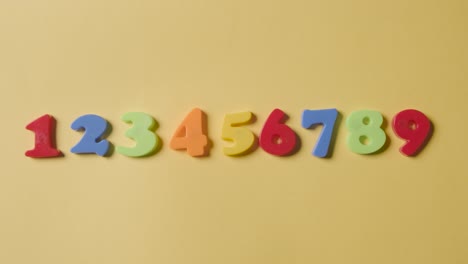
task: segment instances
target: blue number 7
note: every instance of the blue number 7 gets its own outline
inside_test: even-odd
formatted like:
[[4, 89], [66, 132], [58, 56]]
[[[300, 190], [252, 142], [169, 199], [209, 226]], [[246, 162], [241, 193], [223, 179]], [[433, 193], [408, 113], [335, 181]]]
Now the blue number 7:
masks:
[[335, 125], [337, 119], [338, 113], [337, 109], [333, 109], [311, 110], [304, 110], [302, 117], [302, 127], [307, 129], [315, 125], [322, 124], [323, 128], [316, 145], [312, 153], [314, 156], [323, 158], [328, 156], [329, 148], [332, 138]]

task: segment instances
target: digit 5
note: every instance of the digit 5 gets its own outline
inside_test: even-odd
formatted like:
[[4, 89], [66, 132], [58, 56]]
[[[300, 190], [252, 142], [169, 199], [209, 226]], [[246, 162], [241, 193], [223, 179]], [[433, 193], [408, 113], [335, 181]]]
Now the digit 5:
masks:
[[252, 112], [240, 112], [238, 113], [233, 113], [225, 115], [224, 121], [222, 129], [222, 139], [235, 143], [232, 146], [223, 148], [224, 154], [230, 156], [239, 156], [247, 153], [250, 151], [254, 150], [256, 138], [255, 134], [246, 128], [237, 126], [248, 124], [252, 122], [253, 116]]

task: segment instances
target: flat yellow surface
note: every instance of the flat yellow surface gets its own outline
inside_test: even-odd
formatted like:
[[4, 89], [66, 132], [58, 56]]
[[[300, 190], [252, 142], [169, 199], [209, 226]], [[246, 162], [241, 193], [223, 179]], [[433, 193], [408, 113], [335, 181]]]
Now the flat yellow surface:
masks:
[[[45, 0], [3, 0], [0, 4], [0, 109], [3, 116], [1, 128], [0, 223], [0, 264], [310, 264], [468, 264], [468, 169], [467, 165], [468, 109], [468, 3], [464, 0], [400, 0], [386, 1], [364, 0], [153, 0]], [[370, 109], [381, 111], [389, 124], [395, 113], [407, 108], [415, 108], [427, 113], [435, 126], [434, 134], [426, 149], [416, 158], [403, 157], [398, 150], [403, 142], [386, 126], [390, 144], [385, 152], [370, 157], [351, 153], [346, 146], [347, 131], [344, 121], [353, 110]], [[109, 139], [115, 145], [131, 146], [132, 142], [123, 135], [129, 126], [120, 120], [120, 115], [130, 111], [148, 112], [161, 124], [157, 132], [163, 141], [162, 150], [153, 157], [134, 159], [115, 154], [109, 158], [73, 155], [69, 151], [82, 135], [70, 129], [71, 122], [80, 115], [92, 113], [105, 117], [114, 127]], [[302, 148], [296, 155], [285, 158], [274, 157], [260, 149], [242, 158], [224, 157], [221, 130], [224, 113], [253, 111], [258, 121], [248, 127], [258, 135], [268, 115], [275, 108], [281, 108], [291, 117], [287, 122], [302, 138]], [[214, 144], [209, 158], [198, 159], [168, 148], [170, 137], [186, 114], [194, 107], [201, 107], [208, 116], [209, 136]], [[310, 154], [320, 130], [304, 130], [300, 124], [302, 110], [336, 107], [343, 114], [332, 159], [317, 159]], [[65, 153], [65, 158], [42, 160], [26, 158], [23, 153], [33, 147], [33, 133], [24, 129], [26, 124], [47, 112], [57, 118], [57, 146]]]

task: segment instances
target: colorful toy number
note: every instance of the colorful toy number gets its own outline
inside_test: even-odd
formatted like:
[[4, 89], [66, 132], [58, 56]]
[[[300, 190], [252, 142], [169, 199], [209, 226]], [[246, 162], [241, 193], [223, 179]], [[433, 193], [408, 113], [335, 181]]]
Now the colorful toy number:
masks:
[[158, 137], [154, 132], [154, 130], [157, 126], [156, 120], [149, 115], [144, 113], [138, 112], [130, 112], [123, 115], [121, 119], [125, 122], [133, 124], [133, 127], [127, 130], [126, 135], [127, 137], [136, 141], [136, 145], [132, 148], [124, 147], [120, 146], [116, 147], [116, 151], [121, 154], [130, 157], [139, 157], [148, 156], [154, 153], [160, 145], [160, 141]]
[[209, 151], [208, 146], [208, 138], [206, 134], [206, 117], [202, 110], [195, 108], [188, 114], [181, 124], [176, 130], [170, 142], [170, 147], [175, 150], [187, 150], [188, 154], [194, 157], [204, 156], [208, 155]]
[[109, 152], [110, 146], [110, 142], [103, 138], [105, 134], [109, 128], [109, 124], [106, 120], [99, 116], [95, 115], [84, 115], [75, 120], [70, 127], [76, 131], [86, 130], [80, 142], [71, 149], [72, 153], [80, 154], [89, 153], [94, 153], [101, 156], [105, 156]]
[[26, 130], [27, 129], [35, 133], [35, 145], [34, 149], [26, 151], [25, 155], [29, 157], [36, 158], [58, 157], [62, 155], [62, 154], [59, 150], [55, 148], [55, 134], [56, 124], [55, 120], [52, 116], [48, 115], [43, 115], [26, 126]]
[[235, 143], [229, 147], [224, 147], [223, 150], [224, 154], [230, 156], [236, 156], [244, 154], [250, 151], [254, 147], [256, 138], [254, 133], [246, 128], [239, 127], [237, 126], [248, 124], [252, 121], [253, 117], [252, 112], [242, 112], [238, 113], [234, 113], [225, 115], [224, 121], [222, 129], [222, 139]]
[[375, 153], [383, 147], [386, 141], [386, 134], [381, 128], [383, 121], [383, 117], [378, 111], [363, 110], [351, 113], [346, 122], [348, 129], [350, 133], [347, 140], [349, 149], [354, 152], [360, 154], [368, 154]]
[[[221, 134], [222, 139], [232, 143], [222, 149], [226, 156], [238, 156], [248, 154], [255, 150], [258, 145], [267, 153], [277, 156], [283, 156], [290, 155], [298, 149], [298, 138], [294, 130], [285, 124], [287, 116], [281, 109], [274, 109], [268, 117], [261, 131], [257, 145], [257, 138], [254, 132], [244, 126], [253, 122], [254, 116], [250, 111], [226, 114], [224, 118]], [[368, 110], [354, 111], [348, 116], [346, 123], [349, 133], [347, 139], [347, 145], [351, 151], [360, 154], [369, 154], [379, 152], [385, 145], [387, 136], [382, 128], [384, 118], [380, 112]], [[124, 156], [133, 157], [140, 157], [149, 156], [157, 152], [161, 146], [161, 140], [155, 132], [158, 126], [157, 121], [148, 114], [140, 112], [130, 112], [125, 114], [120, 118], [125, 122], [132, 125], [126, 132], [125, 136], [135, 141], [135, 145], [131, 147], [117, 146], [116, 151]], [[392, 124], [394, 133], [407, 142], [399, 149], [402, 154], [408, 156], [414, 156], [421, 152], [432, 135], [432, 123], [424, 113], [413, 109], [408, 109], [400, 112], [394, 116]], [[209, 154], [210, 141], [207, 135], [207, 119], [205, 113], [198, 108], [194, 108], [184, 119], [175, 131], [169, 144], [170, 148], [177, 150], [186, 150], [189, 155], [195, 157], [205, 156]], [[84, 134], [79, 142], [70, 151], [77, 154], [92, 153], [102, 156], [109, 156], [112, 144], [105, 139], [110, 129], [110, 124], [102, 117], [95, 115], [83, 115], [75, 120], [70, 127], [78, 132], [84, 130]], [[323, 158], [331, 156], [331, 145], [333, 141], [334, 132], [339, 113], [334, 107], [330, 109], [304, 110], [302, 114], [302, 127], [306, 129], [314, 128], [318, 125], [324, 125], [312, 154], [317, 157]], [[25, 152], [26, 156], [36, 158], [58, 157], [63, 155], [55, 146], [56, 121], [51, 115], [43, 115], [27, 125], [26, 129], [35, 132], [35, 147]]]
[[287, 117], [283, 111], [279, 109], [274, 109], [267, 119], [261, 132], [259, 142], [261, 147], [268, 153], [278, 156], [284, 156], [292, 154], [296, 147], [297, 143], [296, 133], [292, 129], [286, 125], [284, 123]]
[[425, 144], [429, 139], [432, 130], [432, 126], [430, 120], [422, 112], [412, 109], [408, 109], [398, 113], [393, 119], [392, 126], [394, 131], [397, 136], [407, 141], [407, 143], [400, 148], [400, 152], [404, 155], [409, 156], [415, 156], [421, 151]]
[[319, 157], [323, 158], [329, 156], [329, 149], [333, 134], [334, 128], [338, 114], [337, 109], [325, 109], [321, 110], [304, 110], [302, 117], [302, 127], [307, 129], [313, 126], [318, 124], [322, 124], [323, 128], [316, 145], [313, 151], [313, 155]]

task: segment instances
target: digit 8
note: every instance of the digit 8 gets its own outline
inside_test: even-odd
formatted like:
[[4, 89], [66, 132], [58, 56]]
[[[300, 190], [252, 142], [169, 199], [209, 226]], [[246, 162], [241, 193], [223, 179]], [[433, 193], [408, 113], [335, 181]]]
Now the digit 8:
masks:
[[374, 153], [381, 149], [385, 144], [387, 136], [381, 127], [383, 123], [383, 116], [378, 111], [364, 110], [352, 112], [347, 119], [346, 124], [350, 133], [348, 134], [347, 144], [351, 151], [360, 154], [369, 154]]

